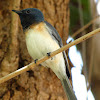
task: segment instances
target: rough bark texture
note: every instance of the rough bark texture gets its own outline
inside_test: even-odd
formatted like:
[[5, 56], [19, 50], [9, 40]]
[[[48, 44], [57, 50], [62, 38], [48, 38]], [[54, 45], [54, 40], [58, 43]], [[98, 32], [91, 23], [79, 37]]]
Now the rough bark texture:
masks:
[[[39, 68], [39, 66], [30, 71], [26, 72], [2, 84], [0, 84], [0, 100], [67, 100], [64, 91], [60, 82], [60, 81], [50, 69], [47, 69], [41, 66]], [[4, 0], [0, 1], [0, 77], [2, 77], [28, 64], [33, 61], [29, 55], [27, 51], [25, 41], [23, 32], [21, 26], [20, 21], [18, 21], [19, 23], [19, 30], [18, 32], [17, 25], [17, 21], [10, 21], [14, 19], [11, 19], [16, 15], [11, 14], [12, 12], [10, 11], [14, 8], [13, 5], [15, 1], [18, 3], [18, 0]], [[46, 20], [49, 22], [56, 28], [63, 40], [64, 44], [66, 43], [67, 35], [68, 37], [69, 19], [69, 11], [68, 6], [69, 0], [21, 0], [20, 4], [20, 8], [19, 8], [16, 6], [15, 5], [15, 9], [33, 8], [37, 8], [41, 10], [42, 11], [44, 15]], [[11, 22], [13, 22], [15, 26], [16, 24], [16, 29], [13, 30], [12, 24]], [[18, 20], [19, 19], [17, 15], [16, 20]]]

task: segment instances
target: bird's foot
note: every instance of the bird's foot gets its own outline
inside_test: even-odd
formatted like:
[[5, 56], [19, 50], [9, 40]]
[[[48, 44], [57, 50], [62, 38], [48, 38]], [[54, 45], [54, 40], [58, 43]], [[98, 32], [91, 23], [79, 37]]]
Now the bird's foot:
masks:
[[35, 63], [39, 60], [37, 59], [34, 60], [35, 64], [37, 64]]
[[48, 55], [49, 58], [51, 53], [52, 52], [50, 52], [46, 54]]
[[[47, 53], [48, 57], [52, 56], [51, 55], [51, 52]], [[53, 60], [53, 57], [51, 57], [51, 60]]]

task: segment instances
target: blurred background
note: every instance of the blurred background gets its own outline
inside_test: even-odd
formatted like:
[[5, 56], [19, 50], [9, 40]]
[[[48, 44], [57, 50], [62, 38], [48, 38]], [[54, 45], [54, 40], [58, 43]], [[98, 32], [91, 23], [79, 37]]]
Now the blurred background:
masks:
[[[19, 10], [27, 8], [36, 8], [40, 9], [43, 13], [46, 21], [47, 21], [53, 25], [57, 30], [61, 37], [64, 45], [88, 33], [89, 32], [94, 30], [100, 27], [100, 20], [99, 16], [100, 12], [100, 0], [0, 0], [0, 78], [32, 62], [33, 61], [31, 57], [29, 55], [26, 47], [24, 34], [20, 23], [19, 16], [11, 11], [12, 9]], [[97, 34], [91, 38], [77, 45], [72, 47], [68, 50], [66, 52], [68, 56], [69, 66], [70, 64], [70, 70], [72, 77], [70, 80], [78, 100], [100, 100], [100, 66], [99, 68], [100, 62], [100, 45], [99, 47], [100, 39], [100, 34]], [[0, 84], [0, 100], [67, 100], [67, 98], [65, 94], [59, 79], [56, 76], [50, 69], [45, 68], [41, 66], [38, 66], [33, 69], [22, 74], [4, 83]]]
[[[99, 68], [100, 62], [100, 56], [99, 58], [100, 51], [99, 46], [100, 38], [99, 40], [100, 34], [98, 34], [96, 35], [82, 43], [77, 45], [76, 48], [77, 46], [76, 52], [77, 50], [77, 56], [76, 54], [74, 58], [75, 51], [74, 49], [74, 53], [72, 53], [74, 48], [73, 46], [72, 50], [70, 47], [71, 52], [69, 52], [70, 57], [72, 60], [73, 64], [76, 68], [76, 69], [80, 69], [82, 73], [85, 77], [87, 90], [88, 92], [88, 99], [91, 100], [99, 100], [100, 98], [100, 84], [99, 86], [100, 78], [100, 72], [99, 74], [100, 66]], [[100, 10], [100, 0], [71, 0], [70, 3], [70, 27], [69, 31], [71, 37], [75, 39], [80, 37], [87, 33], [100, 27], [99, 20], [100, 22], [100, 16], [99, 18]], [[90, 90], [90, 88], [92, 92], [94, 96], [95, 97], [90, 96], [89, 92]], [[82, 90], [85, 92], [82, 94], [87, 95], [85, 90]], [[79, 77], [80, 81], [81, 80], [83, 79]], [[79, 87], [76, 84], [77, 88]], [[80, 68], [77, 66], [81, 66]], [[77, 93], [81, 93], [81, 91]], [[84, 99], [83, 99], [81, 100], [86, 100]], [[76, 77], [78, 76], [77, 74]], [[83, 81], [80, 83], [81, 84]], [[75, 58], [75, 62], [74, 60]], [[76, 71], [78, 70], [74, 70]], [[82, 30], [84, 31], [81, 31]]]

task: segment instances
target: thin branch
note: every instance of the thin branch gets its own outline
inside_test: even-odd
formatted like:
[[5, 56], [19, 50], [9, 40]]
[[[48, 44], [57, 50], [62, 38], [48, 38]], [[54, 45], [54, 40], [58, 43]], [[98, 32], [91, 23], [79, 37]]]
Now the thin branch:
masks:
[[71, 37], [73, 38], [79, 34], [80, 33], [87, 28], [97, 20], [100, 16], [97, 16], [87, 24], [74, 33]]
[[10, 79], [15, 77], [16, 76], [20, 75], [22, 73], [34, 68], [37, 64], [38, 65], [43, 62], [54, 56], [59, 53], [65, 50], [66, 50], [72, 46], [77, 44], [81, 42], [86, 40], [87, 39], [100, 32], [100, 28], [97, 29], [83, 36], [68, 44], [57, 50], [53, 52], [52, 52], [50, 57], [46, 56], [45, 56], [42, 58], [38, 60], [36, 64], [34, 62], [22, 68], [18, 69], [18, 70], [11, 73], [6, 76], [5, 76], [0, 79], [0, 83], [2, 83]]

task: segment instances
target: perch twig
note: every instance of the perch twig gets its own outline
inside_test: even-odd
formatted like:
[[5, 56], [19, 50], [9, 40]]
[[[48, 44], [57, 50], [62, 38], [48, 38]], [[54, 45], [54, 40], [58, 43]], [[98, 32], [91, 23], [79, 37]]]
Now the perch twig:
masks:
[[28, 70], [33, 68], [37, 65], [38, 65], [43, 62], [50, 58], [63, 51], [66, 50], [72, 46], [77, 44], [91, 37], [97, 33], [99, 33], [100, 32], [100, 28], [97, 29], [81, 37], [70, 43], [55, 51], [51, 53], [50, 57], [46, 56], [45, 56], [42, 58], [38, 60], [36, 64], [34, 62], [28, 65], [13, 72], [5, 76], [0, 79], [0, 83], [2, 83], [10, 79], [15, 77], [16, 76], [17, 76], [26, 71], [28, 71]]
[[79, 34], [80, 33], [87, 28], [92, 24], [99, 18], [100, 18], [100, 16], [97, 16], [87, 24], [74, 33], [71, 37], [73, 38]]

